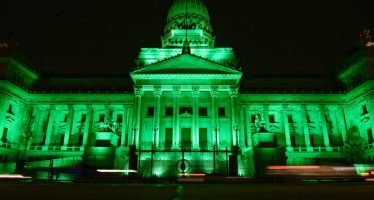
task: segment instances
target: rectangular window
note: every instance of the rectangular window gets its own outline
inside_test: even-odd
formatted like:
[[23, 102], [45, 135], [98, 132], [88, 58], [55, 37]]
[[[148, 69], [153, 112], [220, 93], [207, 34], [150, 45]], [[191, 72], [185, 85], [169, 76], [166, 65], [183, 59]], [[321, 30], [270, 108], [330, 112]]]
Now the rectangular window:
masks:
[[307, 123], [311, 123], [310, 116], [309, 114], [306, 115], [307, 121]]
[[366, 105], [362, 105], [362, 115], [364, 115], [368, 113], [367, 106]]
[[179, 110], [179, 114], [188, 114], [192, 115], [192, 107], [180, 107]]
[[166, 107], [165, 110], [165, 116], [169, 117], [172, 116], [173, 116], [173, 107]]
[[291, 141], [291, 145], [292, 147], [296, 147], [296, 137], [293, 135], [290, 136]]
[[269, 123], [275, 123], [275, 116], [273, 115], [269, 115]]
[[84, 122], [86, 122], [86, 114], [82, 114], [81, 119], [82, 124]]
[[314, 137], [313, 135], [309, 135], [310, 141], [311, 148], [312, 147], [314, 147], [315, 146]]
[[199, 128], [199, 146], [201, 150], [206, 150], [207, 148], [208, 143], [207, 140], [207, 128]]
[[326, 113], [325, 115], [325, 119], [328, 124], [329, 122], [329, 117]]
[[12, 107], [11, 103], [10, 105], [9, 103], [8, 111], [6, 111], [10, 114], [13, 114]]
[[372, 144], [373, 142], [373, 138], [372, 129], [367, 129], [368, 140], [368, 144]]
[[123, 121], [123, 115], [121, 114], [117, 114], [117, 123], [122, 123]]
[[99, 122], [104, 122], [105, 115], [104, 114], [100, 114], [99, 117]]
[[225, 107], [219, 107], [218, 110], [218, 116], [221, 117], [225, 117]]
[[256, 117], [256, 115], [251, 115], [251, 123], [255, 123]]
[[288, 121], [289, 123], [293, 123], [293, 119], [292, 115], [288, 115]]
[[6, 127], [4, 127], [2, 136], [1, 140], [3, 143], [7, 143], [7, 136], [8, 128]]
[[182, 128], [182, 132], [181, 136], [182, 134], [181, 148], [184, 150], [190, 150], [191, 148], [191, 128]]
[[65, 113], [63, 122], [67, 122], [68, 116], [68, 114], [66, 114]]
[[165, 148], [166, 150], [170, 150], [172, 146], [173, 133], [173, 129], [171, 128], [165, 128]]
[[148, 107], [147, 112], [147, 116], [154, 116], [154, 107]]
[[199, 116], [204, 117], [208, 116], [208, 114], [207, 107], [199, 107]]

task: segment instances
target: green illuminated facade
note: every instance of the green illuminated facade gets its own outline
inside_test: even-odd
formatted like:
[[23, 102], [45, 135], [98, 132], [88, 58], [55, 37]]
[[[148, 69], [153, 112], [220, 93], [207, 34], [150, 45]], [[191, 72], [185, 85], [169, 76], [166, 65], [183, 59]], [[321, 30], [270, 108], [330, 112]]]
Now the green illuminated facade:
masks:
[[[264, 167], [270, 165], [298, 165], [321, 164], [374, 163], [374, 47], [365, 47], [345, 61], [336, 80], [314, 79], [270, 79], [242, 78], [242, 73], [232, 48], [215, 48], [215, 41], [207, 9], [201, 0], [175, 0], [169, 12], [161, 41], [162, 48], [142, 48], [137, 60], [137, 67], [130, 74], [132, 81], [125, 78], [101, 79], [62, 79], [41, 77], [16, 57], [11, 55], [8, 43], [0, 43], [0, 172], [14, 172], [17, 162], [24, 160], [26, 168], [49, 167], [52, 159], [54, 167], [88, 166], [97, 168], [128, 169], [137, 169], [138, 173], [146, 177], [156, 176], [160, 177], [175, 176], [181, 173], [199, 173], [238, 176], [252, 176], [263, 173]], [[98, 91], [96, 86], [99, 81], [103, 89]], [[126, 91], [128, 84], [133, 90]]]

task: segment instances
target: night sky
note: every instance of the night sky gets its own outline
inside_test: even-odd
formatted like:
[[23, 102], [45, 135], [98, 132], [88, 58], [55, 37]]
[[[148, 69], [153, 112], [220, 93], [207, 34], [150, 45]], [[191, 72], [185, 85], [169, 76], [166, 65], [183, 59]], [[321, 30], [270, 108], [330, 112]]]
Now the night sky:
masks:
[[[135, 66], [134, 61], [141, 47], [161, 47], [160, 40], [166, 20], [167, 12], [173, 0], [142, 0], [74, 1], [38, 1], [2, 0], [0, 6], [0, 38], [10, 37], [17, 42], [17, 49], [33, 63], [42, 74], [65, 76], [72, 75], [122, 75], [127, 76], [129, 71]], [[360, 33], [365, 27], [374, 28], [374, 0], [301, 0], [297, 1], [281, 0], [204, 0], [209, 11], [216, 41], [216, 47], [233, 47], [246, 76], [290, 75], [305, 76], [329, 76], [334, 74], [336, 66], [355, 48]]]

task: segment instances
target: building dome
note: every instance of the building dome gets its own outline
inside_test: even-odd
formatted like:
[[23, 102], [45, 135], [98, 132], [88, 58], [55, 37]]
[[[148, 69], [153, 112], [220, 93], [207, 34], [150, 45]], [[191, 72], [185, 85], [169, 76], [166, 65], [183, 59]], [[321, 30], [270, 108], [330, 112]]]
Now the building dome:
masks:
[[177, 17], [184, 17], [186, 14], [190, 16], [193, 15], [200, 17], [208, 22], [209, 22], [209, 14], [207, 9], [204, 3], [200, 0], [175, 0], [170, 9], [168, 15], [167, 19], [169, 23], [170, 22]]
[[167, 18], [167, 23], [164, 29], [164, 34], [162, 37], [162, 47], [182, 47], [185, 40], [187, 39], [192, 47], [214, 47], [215, 38], [212, 34], [213, 30], [210, 24], [210, 19], [209, 15], [208, 10], [202, 0], [174, 0], [174, 1], [169, 10]]

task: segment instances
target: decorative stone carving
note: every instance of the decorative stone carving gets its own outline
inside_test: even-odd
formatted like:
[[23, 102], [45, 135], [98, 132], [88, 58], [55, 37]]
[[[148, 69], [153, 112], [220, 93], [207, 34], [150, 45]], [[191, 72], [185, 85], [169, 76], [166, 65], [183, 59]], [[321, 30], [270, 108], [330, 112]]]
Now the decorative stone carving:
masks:
[[144, 94], [144, 90], [141, 88], [134, 88], [134, 93], [136, 97], [140, 97]]
[[200, 92], [199, 88], [193, 88], [192, 91], [192, 96], [195, 98], [199, 97]]
[[181, 91], [179, 87], [174, 87], [173, 89], [173, 93], [174, 97], [179, 97], [181, 93]]
[[235, 99], [238, 95], [238, 88], [237, 87], [233, 87], [231, 88], [230, 89], [230, 95], [231, 97], [235, 97]]
[[210, 92], [210, 93], [212, 97], [218, 97], [219, 93], [218, 88], [212, 88]]
[[162, 96], [162, 92], [161, 88], [157, 87], [155, 87], [154, 90], [154, 96], [157, 97], [161, 97]]

